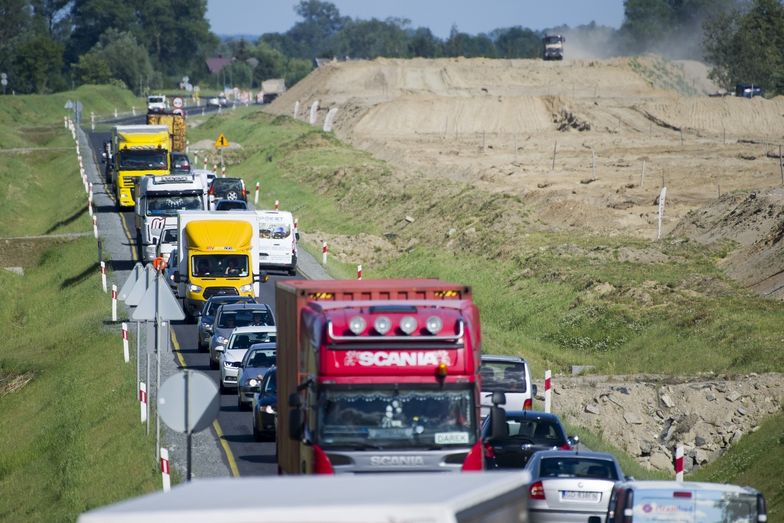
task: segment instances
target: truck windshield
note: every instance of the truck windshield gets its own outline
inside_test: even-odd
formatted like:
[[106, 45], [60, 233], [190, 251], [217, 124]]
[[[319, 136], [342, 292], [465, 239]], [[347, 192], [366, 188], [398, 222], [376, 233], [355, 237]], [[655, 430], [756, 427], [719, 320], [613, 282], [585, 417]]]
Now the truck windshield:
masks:
[[118, 152], [118, 165], [119, 170], [139, 171], [152, 170], [164, 170], [168, 168], [168, 163], [167, 159], [168, 155], [166, 151], [161, 149], [154, 149], [132, 150], [126, 149]]
[[178, 210], [203, 210], [202, 198], [197, 195], [177, 195], [171, 196], [156, 195], [153, 193], [147, 193], [147, 205], [146, 216], [176, 216]]
[[475, 443], [476, 435], [472, 389], [406, 389], [400, 388], [396, 390], [360, 389], [343, 390], [332, 388], [323, 390], [319, 398], [318, 413], [318, 443], [326, 448], [345, 447], [357, 447], [428, 448], [446, 446], [466, 446]]
[[217, 255], [195, 255], [192, 259], [192, 275], [196, 277], [244, 277], [248, 276], [248, 255], [227, 254], [225, 255], [215, 254]]

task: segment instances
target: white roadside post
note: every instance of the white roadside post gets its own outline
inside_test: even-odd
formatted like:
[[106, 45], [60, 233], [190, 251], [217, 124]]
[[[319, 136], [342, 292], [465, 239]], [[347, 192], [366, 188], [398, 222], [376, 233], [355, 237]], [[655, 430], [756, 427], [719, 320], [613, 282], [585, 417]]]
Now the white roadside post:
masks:
[[296, 119], [298, 118], [299, 114], [300, 107], [300, 103], [299, 100], [297, 100], [294, 105], [293, 118]]
[[160, 450], [160, 463], [162, 476], [163, 490], [165, 492], [169, 492], [171, 489], [171, 484], [168, 449], [161, 447]]
[[111, 305], [112, 309], [112, 322], [117, 322], [117, 299], [118, 291], [117, 286], [113, 283], [111, 290], [111, 299], [112, 301]]
[[675, 468], [675, 480], [678, 482], [683, 482], [684, 478], [684, 449], [682, 445], [677, 445], [675, 453], [675, 460], [674, 464]]
[[362, 280], [362, 265], [360, 264], [358, 265], [357, 266], [357, 280]]
[[147, 388], [145, 382], [140, 381], [139, 386], [139, 395], [141, 418], [141, 423], [145, 423], [147, 420]]
[[666, 194], [667, 188], [663, 187], [661, 190], [659, 197], [658, 216], [657, 240], [661, 239], [661, 234], [663, 215], [664, 211]]
[[128, 327], [127, 323], [123, 322], [122, 325], [122, 331], [123, 348], [124, 362], [127, 363], [129, 362], [129, 336]]
[[322, 246], [322, 265], [326, 266], [327, 262], [328, 250], [328, 246], [326, 241], [323, 241]]
[[95, 129], [95, 113], [91, 111], [90, 115], [91, 123], [91, 130], [94, 131]]
[[99, 238], [98, 237], [97, 217], [97, 216], [94, 215], [93, 218], [93, 231], [95, 239]]
[[102, 287], [103, 292], [107, 292], [107, 284], [106, 265], [104, 261], [101, 261], [100, 264], [101, 279]]
[[546, 369], [545, 374], [545, 394], [544, 392], [545, 398], [545, 404], [544, 411], [549, 414], [551, 411], [552, 390], [551, 389], [552, 385], [551, 380], [551, 371]]
[[118, 110], [115, 106], [114, 111], [114, 118], [117, 118], [118, 116]]
[[279, 200], [276, 199], [275, 201], [274, 208], [275, 210], [279, 210], [279, 206], [280, 206]]
[[260, 182], [257, 181], [256, 183], [255, 190], [254, 201], [254, 205], [258, 205], [259, 196], [260, 186]]

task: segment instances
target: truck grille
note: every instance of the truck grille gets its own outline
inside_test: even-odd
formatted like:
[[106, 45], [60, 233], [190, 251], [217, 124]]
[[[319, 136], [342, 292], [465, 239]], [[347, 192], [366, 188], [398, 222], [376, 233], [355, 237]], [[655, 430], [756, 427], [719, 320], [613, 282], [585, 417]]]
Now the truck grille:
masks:
[[204, 290], [203, 295], [206, 300], [213, 296], [235, 296], [239, 294], [236, 288], [232, 287], [208, 287]]

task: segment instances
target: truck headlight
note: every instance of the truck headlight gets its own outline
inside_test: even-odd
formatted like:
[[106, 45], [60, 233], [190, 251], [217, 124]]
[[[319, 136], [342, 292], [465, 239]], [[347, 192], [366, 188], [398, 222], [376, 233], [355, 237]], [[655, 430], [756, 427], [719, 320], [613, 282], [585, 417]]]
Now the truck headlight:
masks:
[[190, 284], [189, 287], [189, 291], [192, 293], [198, 293], [202, 291], [202, 287], [194, 284]]
[[247, 285], [243, 285], [239, 288], [240, 292], [253, 292], [254, 290], [253, 285], [251, 284], [245, 284]]

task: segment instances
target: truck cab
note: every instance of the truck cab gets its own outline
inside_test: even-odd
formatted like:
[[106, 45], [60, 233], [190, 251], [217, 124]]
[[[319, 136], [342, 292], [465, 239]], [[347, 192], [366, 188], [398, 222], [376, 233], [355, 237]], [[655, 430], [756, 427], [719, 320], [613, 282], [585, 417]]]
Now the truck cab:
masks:
[[142, 259], [146, 262], [151, 261], [156, 255], [157, 246], [160, 241], [161, 233], [164, 229], [177, 226], [177, 212], [184, 210], [205, 210], [207, 203], [207, 182], [205, 176], [185, 175], [171, 175], [169, 176], [143, 176], [135, 187], [135, 209], [134, 218], [136, 230], [137, 241]]
[[563, 60], [564, 56], [564, 49], [565, 37], [558, 34], [549, 34], [544, 36], [542, 40], [543, 44], [543, 59], [547, 61], [552, 60]]
[[114, 126], [112, 138], [113, 173], [116, 191], [116, 200], [118, 207], [123, 208], [133, 207], [135, 203], [134, 198], [134, 187], [144, 175], [162, 176], [170, 174], [170, 167], [169, 162], [171, 141], [166, 126], [146, 125]]
[[178, 211], [178, 270], [175, 276], [178, 283], [178, 296], [183, 299], [183, 307], [187, 316], [192, 318], [198, 315], [207, 299], [217, 295], [227, 295], [260, 297], [260, 281], [266, 281], [268, 277], [259, 273], [258, 252], [258, 224], [255, 211], [237, 211], [230, 213], [217, 213], [206, 211]]

